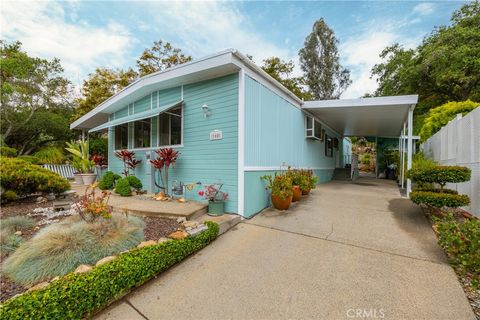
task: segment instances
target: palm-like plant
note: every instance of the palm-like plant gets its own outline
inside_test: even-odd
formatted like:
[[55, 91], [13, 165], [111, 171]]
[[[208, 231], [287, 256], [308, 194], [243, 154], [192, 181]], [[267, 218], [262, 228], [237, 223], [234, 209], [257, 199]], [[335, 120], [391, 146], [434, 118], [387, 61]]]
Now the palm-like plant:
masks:
[[[174, 166], [177, 160], [180, 153], [171, 148], [163, 148], [156, 151], [158, 158], [150, 161], [152, 165], [153, 165], [155, 169], [159, 170], [160, 176], [162, 180], [162, 184], [164, 185], [166, 196], [169, 192], [168, 183], [168, 170], [170, 166]], [[162, 174], [163, 170], [165, 177], [165, 182], [163, 179]]]
[[93, 161], [90, 160], [89, 153], [89, 141], [84, 141], [78, 142], [72, 141], [70, 142], [66, 142], [67, 147], [66, 150], [73, 155], [73, 163], [75, 163], [77, 168], [83, 173], [89, 173], [93, 172]]

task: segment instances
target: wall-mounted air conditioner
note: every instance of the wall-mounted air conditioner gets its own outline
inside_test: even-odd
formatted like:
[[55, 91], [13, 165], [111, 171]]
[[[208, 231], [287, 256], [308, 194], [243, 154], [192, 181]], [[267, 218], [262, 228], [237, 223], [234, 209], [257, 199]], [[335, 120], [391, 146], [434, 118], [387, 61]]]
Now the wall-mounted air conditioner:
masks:
[[319, 121], [310, 116], [306, 115], [305, 118], [305, 137], [308, 139], [314, 139], [318, 140], [323, 141], [322, 131], [322, 127]]

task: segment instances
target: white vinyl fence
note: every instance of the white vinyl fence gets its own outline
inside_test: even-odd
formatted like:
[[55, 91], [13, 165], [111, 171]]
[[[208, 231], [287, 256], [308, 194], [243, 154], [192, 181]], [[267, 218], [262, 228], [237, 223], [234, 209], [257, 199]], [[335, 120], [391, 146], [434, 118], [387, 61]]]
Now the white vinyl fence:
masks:
[[476, 109], [463, 117], [459, 115], [421, 145], [421, 149], [425, 155], [442, 165], [458, 165], [468, 167], [472, 170], [472, 176], [469, 182], [454, 184], [447, 184], [449, 188], [457, 190], [460, 194], [467, 194], [470, 198], [471, 202], [470, 206], [463, 208], [480, 218], [480, 107]]

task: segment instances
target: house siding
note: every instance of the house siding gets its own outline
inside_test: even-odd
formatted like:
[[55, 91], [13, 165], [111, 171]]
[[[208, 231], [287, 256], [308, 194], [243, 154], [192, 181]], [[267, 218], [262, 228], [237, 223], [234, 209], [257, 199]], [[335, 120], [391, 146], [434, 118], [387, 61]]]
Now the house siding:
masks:
[[[249, 217], [260, 211], [270, 203], [263, 183], [259, 177], [266, 174], [272, 174], [276, 170], [290, 166], [300, 168], [313, 168], [321, 183], [330, 180], [336, 165], [335, 157], [325, 157], [325, 142], [305, 138], [305, 114], [298, 108], [253, 79], [247, 76], [245, 80], [245, 191], [244, 216]], [[339, 138], [339, 146], [338, 157], [342, 156], [342, 138], [326, 127], [326, 135]]]
[[[202, 182], [204, 184], [215, 183], [219, 182], [224, 184], [222, 190], [228, 192], [229, 196], [225, 208], [227, 212], [237, 213], [238, 151], [238, 73], [229, 75], [183, 86], [183, 91], [181, 86], [153, 92], [134, 103], [133, 113], [145, 111], [152, 100], [152, 107], [168, 105], [182, 99], [182, 92], [184, 101], [183, 110], [183, 146], [176, 148], [180, 153], [179, 159], [173, 168], [169, 169], [169, 186], [175, 179], [188, 183]], [[157, 147], [134, 150], [138, 159], [142, 160], [141, 164], [136, 170], [136, 176], [140, 178], [145, 188], [151, 191], [158, 191], [153, 182], [153, 170], [146, 157], [154, 158]], [[122, 162], [114, 156], [114, 131], [112, 127], [109, 131], [109, 169], [118, 173], [122, 172], [123, 168]], [[152, 145], [157, 146], [157, 117], [152, 117]], [[211, 141], [208, 134], [215, 129], [223, 131], [223, 139]], [[187, 199], [201, 200], [197, 194], [200, 186], [191, 191], [187, 191]], [[204, 119], [202, 108], [202, 104], [207, 104], [211, 115]], [[130, 129], [129, 148], [133, 146], [133, 137]], [[128, 110], [128, 106], [124, 107]]]

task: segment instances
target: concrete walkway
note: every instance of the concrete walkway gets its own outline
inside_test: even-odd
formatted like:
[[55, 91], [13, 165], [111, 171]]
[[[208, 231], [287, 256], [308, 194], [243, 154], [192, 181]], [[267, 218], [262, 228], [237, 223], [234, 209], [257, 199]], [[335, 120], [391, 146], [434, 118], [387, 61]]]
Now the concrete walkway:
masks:
[[268, 209], [251, 220], [244, 221], [203, 250], [135, 291], [100, 314], [97, 319], [301, 319], [309, 318], [328, 319], [474, 319], [473, 313], [453, 270], [445, 261], [444, 254], [436, 244], [436, 238], [427, 221], [419, 209], [411, 204], [409, 200], [400, 198], [398, 190], [393, 182], [373, 179], [359, 179], [356, 184], [339, 181], [325, 183], [286, 213]]

